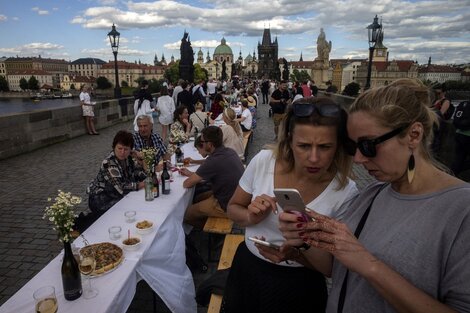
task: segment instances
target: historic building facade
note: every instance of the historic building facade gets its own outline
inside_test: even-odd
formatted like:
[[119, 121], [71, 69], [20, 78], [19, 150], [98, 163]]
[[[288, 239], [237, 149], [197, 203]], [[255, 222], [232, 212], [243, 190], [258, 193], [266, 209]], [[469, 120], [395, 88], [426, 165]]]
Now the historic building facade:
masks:
[[[163, 79], [166, 68], [166, 66], [157, 66], [153, 65], [131, 63], [124, 61], [118, 61], [118, 70], [119, 80], [120, 86], [124, 80], [130, 87], [139, 87], [137, 82], [139, 78], [143, 78], [147, 80], [155, 79], [158, 80]], [[102, 65], [101, 69], [99, 71], [98, 76], [102, 76], [107, 78], [110, 83], [114, 86], [115, 84], [115, 71], [114, 62], [109, 62]]]
[[99, 69], [100, 69], [102, 65], [106, 63], [106, 62], [100, 59], [94, 58], [81, 58], [71, 62], [68, 66], [68, 70], [70, 73], [74, 73], [78, 76], [86, 76], [97, 77]]
[[445, 65], [437, 65], [429, 64], [419, 68], [418, 72], [419, 72], [418, 76], [421, 80], [426, 81], [441, 83], [452, 80], [454, 81], [458, 81], [462, 80], [462, 76], [461, 72], [457, 68]]
[[258, 66], [257, 77], [261, 79], [280, 79], [280, 72], [278, 62], [278, 41], [276, 36], [275, 41], [271, 41], [270, 29], [264, 29], [262, 41], [260, 44], [258, 41]]

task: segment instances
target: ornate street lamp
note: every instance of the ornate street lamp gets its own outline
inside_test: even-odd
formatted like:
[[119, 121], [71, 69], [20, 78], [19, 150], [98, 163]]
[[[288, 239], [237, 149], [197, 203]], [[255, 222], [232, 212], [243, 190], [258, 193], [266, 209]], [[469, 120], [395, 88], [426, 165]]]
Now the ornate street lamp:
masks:
[[119, 43], [120, 34], [116, 29], [115, 25], [113, 23], [112, 28], [112, 29], [108, 34], [108, 35], [110, 42], [111, 47], [114, 55], [115, 71], [115, 82], [114, 95], [116, 99], [122, 98], [121, 97], [121, 91], [119, 83], [118, 67], [117, 58]]
[[382, 25], [378, 23], [378, 19], [377, 14], [374, 19], [372, 24], [370, 24], [367, 28], [368, 32], [369, 50], [369, 61], [368, 66], [367, 79], [366, 84], [364, 88], [366, 90], [370, 88], [371, 74], [372, 63], [374, 48], [375, 50], [375, 45], [376, 43], [382, 28]]

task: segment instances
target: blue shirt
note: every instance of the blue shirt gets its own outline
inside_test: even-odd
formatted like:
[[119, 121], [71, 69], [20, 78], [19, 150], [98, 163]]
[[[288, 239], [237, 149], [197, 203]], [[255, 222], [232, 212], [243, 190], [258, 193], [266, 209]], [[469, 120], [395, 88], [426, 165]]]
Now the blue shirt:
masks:
[[163, 142], [162, 138], [157, 134], [153, 132], [150, 136], [150, 142], [149, 142], [142, 137], [138, 132], [133, 133], [134, 141], [134, 150], [139, 151], [146, 148], [155, 148], [156, 150], [155, 160], [155, 164], [159, 164], [158, 163], [163, 157], [166, 153], [167, 149]]

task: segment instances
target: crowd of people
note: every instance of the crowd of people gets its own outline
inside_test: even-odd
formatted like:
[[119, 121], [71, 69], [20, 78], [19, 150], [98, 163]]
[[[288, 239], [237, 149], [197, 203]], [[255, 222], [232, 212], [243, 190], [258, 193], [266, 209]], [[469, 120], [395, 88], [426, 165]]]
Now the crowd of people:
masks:
[[[186, 160], [200, 165], [195, 172], [183, 167], [179, 172], [187, 177], [182, 186], [196, 189], [196, 194], [184, 217], [184, 223], [201, 230], [208, 216], [227, 217], [244, 229], [245, 240], [237, 249], [224, 292], [221, 312], [470, 312], [470, 247], [466, 241], [470, 236], [470, 185], [451, 174], [449, 170], [434, 158], [432, 147], [440, 117], [433, 108], [431, 90], [416, 79], [401, 79], [384, 86], [364, 91], [346, 111], [329, 97], [318, 96], [313, 83], [305, 82], [290, 84], [284, 80], [275, 85], [268, 81], [252, 82], [208, 82], [199, 82], [193, 86], [181, 80], [175, 88], [163, 88], [155, 106], [142, 110], [148, 97], [144, 83], [136, 98], [135, 132], [119, 131], [114, 138], [110, 155], [103, 161], [97, 176], [88, 186], [90, 210], [103, 213], [128, 193], [143, 188], [145, 174], [141, 149], [155, 147], [155, 167], [169, 159], [178, 144], [187, 142], [195, 135], [194, 143], [204, 160]], [[243, 132], [256, 129], [257, 107], [262, 104], [270, 105], [276, 141], [251, 159], [245, 170], [243, 164]], [[297, 211], [284, 211], [275, 195], [276, 190], [296, 190], [304, 203]], [[361, 164], [376, 181], [359, 191], [354, 181], [352, 163]], [[158, 112], [162, 130], [162, 137], [153, 128], [154, 112]], [[445, 98], [439, 100], [441, 115], [449, 106]], [[271, 247], [250, 241], [250, 236], [266, 241]]]

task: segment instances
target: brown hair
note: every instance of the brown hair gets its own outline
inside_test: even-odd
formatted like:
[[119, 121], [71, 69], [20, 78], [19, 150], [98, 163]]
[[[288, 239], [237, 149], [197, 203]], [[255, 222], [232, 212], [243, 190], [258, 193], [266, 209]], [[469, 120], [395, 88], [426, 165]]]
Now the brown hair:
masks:
[[[361, 111], [366, 112], [375, 118], [382, 126], [394, 129], [404, 126], [409, 126], [415, 122], [420, 122], [423, 126], [423, 139], [420, 146], [424, 158], [432, 163], [440, 169], [445, 169], [445, 167], [433, 158], [430, 147], [433, 141], [433, 129], [434, 125], [438, 125], [438, 120], [437, 116], [431, 109], [431, 91], [422, 82], [416, 79], [410, 79], [406, 78], [397, 80], [388, 85], [368, 90], [359, 96], [351, 106], [349, 112], [351, 113]], [[404, 130], [399, 136], [404, 138], [405, 132]]]
[[134, 141], [133, 136], [131, 133], [125, 130], [122, 130], [118, 131], [113, 140], [112, 147], [114, 149], [118, 143], [124, 146], [129, 147], [132, 149], [134, 145]]
[[[346, 124], [347, 118], [347, 114], [345, 110], [340, 108], [338, 117], [321, 116], [315, 109], [310, 116], [304, 117], [296, 117], [293, 111], [294, 103], [288, 110], [279, 127], [278, 141], [276, 145], [271, 147], [274, 153], [276, 159], [280, 159], [287, 164], [287, 172], [293, 171], [295, 163], [292, 149], [291, 147], [293, 132], [296, 125], [331, 126], [336, 127], [337, 137], [337, 148], [331, 165], [328, 171], [338, 174], [339, 184], [339, 189], [344, 188], [348, 184], [348, 179], [352, 174], [352, 157], [348, 154], [345, 146], [347, 137]], [[318, 107], [326, 105], [334, 105], [340, 107], [331, 98], [323, 97], [308, 97], [301, 99], [302, 103], [309, 103]]]

